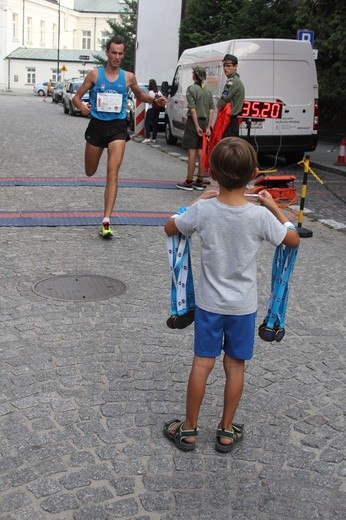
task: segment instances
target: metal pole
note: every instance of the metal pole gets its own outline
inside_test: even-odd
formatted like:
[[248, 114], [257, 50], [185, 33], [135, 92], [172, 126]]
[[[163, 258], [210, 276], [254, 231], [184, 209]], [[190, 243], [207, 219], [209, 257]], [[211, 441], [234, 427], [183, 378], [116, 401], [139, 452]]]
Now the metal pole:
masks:
[[60, 78], [59, 77], [60, 59], [60, 0], [59, 0], [58, 5], [58, 26], [57, 45], [57, 74], [56, 81], [58, 82]]
[[302, 227], [303, 216], [304, 212], [305, 201], [307, 190], [307, 184], [308, 174], [309, 170], [310, 156], [306, 155], [304, 159], [304, 173], [302, 186], [301, 191], [301, 197], [300, 208], [298, 218], [298, 222], [297, 226], [300, 237], [305, 238], [312, 237], [313, 234], [312, 231]]

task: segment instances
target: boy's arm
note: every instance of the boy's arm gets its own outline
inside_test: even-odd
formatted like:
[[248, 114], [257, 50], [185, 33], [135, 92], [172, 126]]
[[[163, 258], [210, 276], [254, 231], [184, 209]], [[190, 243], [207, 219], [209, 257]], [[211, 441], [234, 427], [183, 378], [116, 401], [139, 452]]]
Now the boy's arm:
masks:
[[[175, 217], [177, 216], [171, 216], [167, 221], [164, 227], [165, 232], [169, 236], [173, 236], [179, 234], [180, 232], [175, 223]], [[219, 192], [215, 190], [208, 190], [191, 202], [190, 206], [200, 200], [205, 199], [213, 198], [219, 195]]]
[[[262, 190], [258, 195], [258, 201], [269, 210], [271, 211], [274, 216], [278, 219], [280, 223], [284, 224], [290, 222], [289, 220], [280, 209], [275, 202], [273, 198], [268, 191]], [[295, 229], [288, 228], [284, 239], [281, 243], [287, 246], [293, 248], [298, 246], [300, 242], [300, 237], [298, 233]]]

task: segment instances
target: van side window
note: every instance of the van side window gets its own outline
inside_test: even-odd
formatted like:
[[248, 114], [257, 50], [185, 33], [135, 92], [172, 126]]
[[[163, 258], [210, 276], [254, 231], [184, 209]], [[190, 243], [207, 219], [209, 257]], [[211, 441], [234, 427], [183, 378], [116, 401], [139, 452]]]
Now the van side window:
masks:
[[181, 74], [182, 70], [180, 66], [176, 69], [171, 89], [171, 96], [174, 96], [176, 93], [178, 89], [179, 85], [181, 81]]

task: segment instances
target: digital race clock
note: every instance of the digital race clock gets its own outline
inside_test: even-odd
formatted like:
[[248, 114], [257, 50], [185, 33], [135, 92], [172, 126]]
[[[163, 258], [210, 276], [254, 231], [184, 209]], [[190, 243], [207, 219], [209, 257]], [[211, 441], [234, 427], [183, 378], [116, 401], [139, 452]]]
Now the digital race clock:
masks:
[[241, 115], [242, 117], [257, 118], [262, 118], [266, 119], [269, 118], [273, 119], [277, 119], [281, 118], [282, 114], [282, 109], [283, 105], [281, 101], [273, 102], [264, 101], [266, 102], [245, 100], [243, 104]]

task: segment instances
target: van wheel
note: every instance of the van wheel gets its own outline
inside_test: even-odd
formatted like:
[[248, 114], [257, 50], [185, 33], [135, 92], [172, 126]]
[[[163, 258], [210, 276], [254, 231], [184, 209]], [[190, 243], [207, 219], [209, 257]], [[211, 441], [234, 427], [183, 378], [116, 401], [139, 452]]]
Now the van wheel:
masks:
[[304, 152], [289, 152], [284, 154], [285, 159], [287, 164], [289, 165], [293, 165], [297, 163], [303, 159]]
[[64, 103], [63, 102], [63, 106], [64, 114], [68, 114], [69, 112], [69, 108], [65, 106], [67, 105]]
[[71, 102], [69, 109], [69, 114], [72, 116], [76, 116], [76, 113], [73, 108], [72, 104]]
[[167, 121], [165, 125], [165, 133], [166, 143], [170, 145], [174, 145], [177, 143], [178, 139], [177, 137], [173, 136], [172, 132], [171, 131], [170, 123]]

